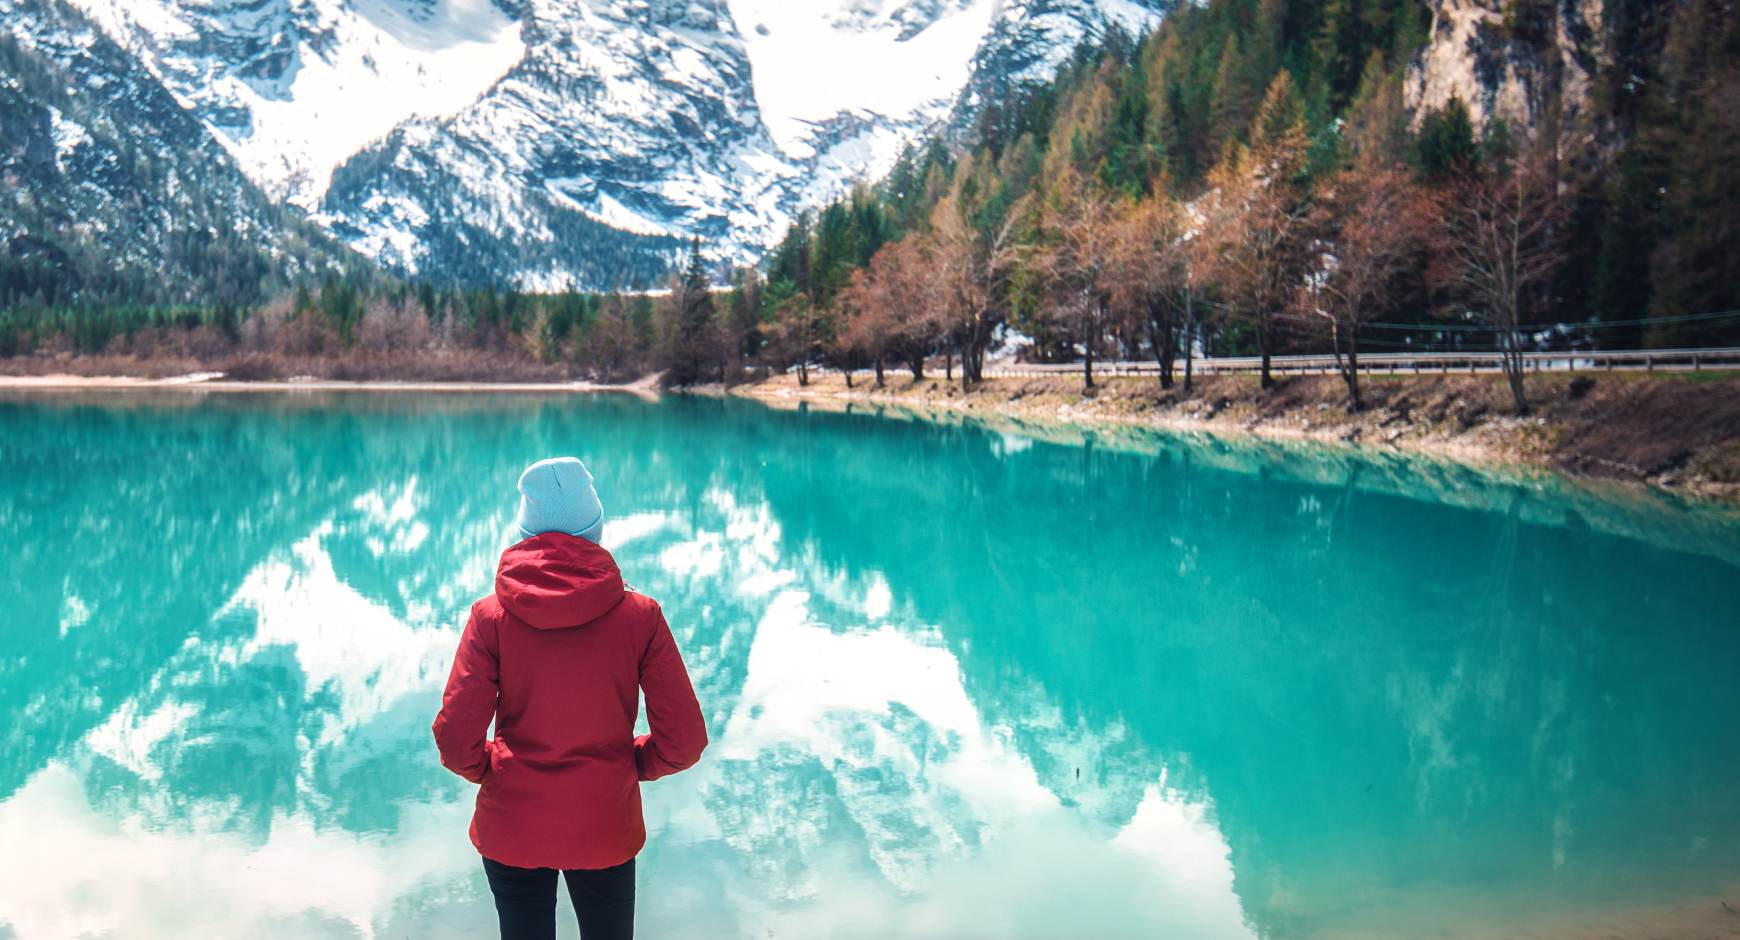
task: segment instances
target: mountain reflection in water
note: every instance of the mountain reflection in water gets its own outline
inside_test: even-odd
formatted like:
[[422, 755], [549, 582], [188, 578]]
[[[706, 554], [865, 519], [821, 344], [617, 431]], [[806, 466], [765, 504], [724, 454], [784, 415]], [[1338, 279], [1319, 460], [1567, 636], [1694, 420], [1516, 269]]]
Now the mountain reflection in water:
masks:
[[0, 646], [0, 844], [36, 846], [31, 863], [0, 881], [0, 922], [21, 935], [473, 935], [494, 923], [466, 826], [472, 789], [438, 767], [427, 732], [466, 606], [488, 589], [511, 522], [513, 479], [531, 459], [571, 451], [594, 465], [610, 515], [605, 537], [631, 583], [662, 601], [689, 662], [715, 740], [699, 768], [648, 787], [640, 924], [646, 936], [928, 937], [1439, 935], [1571, 910], [1668, 903], [1740, 882], [1740, 735], [1738, 526], [1693, 506], [1616, 504], [1549, 481], [1501, 481], [1441, 466], [1153, 436], [1132, 449], [1050, 444], [1015, 430], [767, 410], [739, 402], [578, 398], [338, 396], [55, 400], [0, 402], [0, 521], [13, 547], [0, 569], [10, 624]]

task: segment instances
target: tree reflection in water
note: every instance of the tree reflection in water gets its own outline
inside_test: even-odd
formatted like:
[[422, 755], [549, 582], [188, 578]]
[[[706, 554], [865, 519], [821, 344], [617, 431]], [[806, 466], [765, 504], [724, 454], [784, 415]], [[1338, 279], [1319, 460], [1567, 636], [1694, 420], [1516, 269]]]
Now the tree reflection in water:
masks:
[[1551, 480], [1500, 480], [1427, 462], [1157, 436], [1053, 445], [1019, 429], [768, 411], [745, 403], [584, 398], [335, 396], [0, 403], [0, 518], [14, 547], [0, 567], [10, 624], [0, 654], [6, 747], [0, 761], [0, 842], [44, 846], [41, 861], [0, 887], [0, 916], [24, 937], [75, 932], [462, 935], [492, 922], [464, 825], [471, 791], [436, 765], [426, 731], [466, 605], [487, 589], [509, 525], [513, 479], [532, 458], [572, 451], [596, 467], [611, 516], [605, 536], [632, 583], [662, 600], [689, 660], [716, 742], [699, 769], [650, 788], [642, 928], [650, 935], [901, 936], [1289, 936], [1477, 930], [1480, 922], [1600, 904], [1646, 904], [1717, 889], [1740, 876], [1740, 811], [1728, 792], [1740, 766], [1736, 568], [1740, 529], [1696, 508], [1608, 501]]

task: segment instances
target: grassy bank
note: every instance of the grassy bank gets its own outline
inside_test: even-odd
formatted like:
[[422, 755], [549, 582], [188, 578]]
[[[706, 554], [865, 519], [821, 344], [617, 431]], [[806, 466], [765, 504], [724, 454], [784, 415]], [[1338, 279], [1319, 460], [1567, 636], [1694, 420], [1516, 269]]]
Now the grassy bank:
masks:
[[1265, 393], [1253, 375], [1199, 378], [1191, 391], [1161, 389], [1152, 377], [1111, 377], [1088, 394], [1076, 376], [990, 379], [968, 393], [937, 375], [915, 382], [908, 374], [889, 374], [886, 388], [876, 389], [863, 377], [850, 389], [839, 374], [815, 374], [807, 387], [788, 374], [735, 388], [734, 393], [771, 402], [882, 403], [1046, 422], [1125, 425], [1165, 429], [1328, 441], [1364, 447], [1402, 449], [1471, 462], [1549, 468], [1584, 475], [1644, 482], [1700, 495], [1740, 500], [1740, 372], [1677, 374], [1621, 373], [1531, 376], [1528, 383], [1534, 413], [1524, 418], [1509, 413], [1507, 391], [1499, 376], [1375, 376], [1366, 380], [1367, 409], [1350, 413], [1343, 384], [1334, 376], [1290, 377]]

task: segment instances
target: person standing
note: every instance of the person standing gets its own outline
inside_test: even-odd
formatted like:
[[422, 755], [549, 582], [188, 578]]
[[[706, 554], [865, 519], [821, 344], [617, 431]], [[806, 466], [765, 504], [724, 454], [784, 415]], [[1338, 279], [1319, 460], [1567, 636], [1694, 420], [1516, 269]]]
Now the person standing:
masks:
[[[598, 542], [605, 516], [588, 469], [577, 458], [561, 457], [536, 462], [519, 477], [518, 541], [501, 556], [493, 593], [472, 605], [432, 729], [443, 766], [479, 786], [469, 835], [482, 860], [505, 940], [554, 938], [557, 872], [567, 884], [584, 940], [628, 940], [633, 934], [636, 856], [646, 841], [639, 785], [694, 766], [708, 742], [704, 720], [679, 650], [657, 602], [625, 587], [615, 560]], [[633, 735], [641, 692], [645, 697], [650, 734]]]

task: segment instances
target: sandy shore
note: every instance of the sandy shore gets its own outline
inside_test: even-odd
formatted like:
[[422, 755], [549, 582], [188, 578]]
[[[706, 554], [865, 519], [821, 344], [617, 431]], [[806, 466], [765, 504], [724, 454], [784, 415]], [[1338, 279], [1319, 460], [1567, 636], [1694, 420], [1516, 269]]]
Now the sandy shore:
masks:
[[193, 373], [185, 375], [157, 378], [126, 376], [87, 376], [68, 374], [29, 375], [0, 375], [0, 391], [81, 392], [103, 390], [179, 390], [226, 393], [362, 392], [441, 393], [527, 393], [531, 394], [622, 393], [657, 396], [656, 376], [648, 376], [629, 384], [607, 384], [581, 381], [504, 383], [477, 382], [381, 381], [353, 381], [309, 378], [275, 381], [238, 381], [224, 378], [222, 373]]
[[[1719, 896], [1699, 899], [1678, 904], [1649, 907], [1569, 918], [1565, 923], [1527, 927], [1497, 935], [1506, 938], [1539, 938], [1543, 940], [1716, 940], [1720, 938], [1740, 938], [1740, 908], [1733, 902]], [[1729, 891], [1728, 896], [1740, 899], [1740, 891]]]
[[1465, 910], [1466, 896], [1446, 897], [1420, 909], [1385, 911], [1394, 927], [1379, 931], [1330, 928], [1304, 932], [1300, 936], [1314, 940], [1546, 940], [1719, 940], [1740, 938], [1740, 908], [1729, 897], [1740, 897], [1738, 885], [1721, 894], [1692, 897], [1675, 902], [1629, 907], [1610, 907], [1598, 904], [1579, 910], [1544, 911], [1514, 908], [1505, 904], [1473, 911]]

